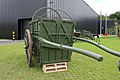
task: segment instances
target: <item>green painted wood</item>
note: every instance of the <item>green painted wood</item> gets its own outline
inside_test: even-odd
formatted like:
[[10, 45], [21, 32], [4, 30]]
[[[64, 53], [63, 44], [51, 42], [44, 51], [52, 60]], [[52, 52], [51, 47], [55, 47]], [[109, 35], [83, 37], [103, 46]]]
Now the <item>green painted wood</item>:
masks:
[[[71, 46], [73, 45], [73, 35], [75, 26], [75, 22], [71, 20], [70, 21], [60, 20], [56, 20], [44, 19], [40, 19], [35, 21], [30, 24], [30, 32], [33, 32], [31, 33], [33, 44], [33, 52], [37, 57], [37, 59], [36, 59], [38, 63], [43, 64], [50, 63], [61, 62], [66, 61], [70, 61], [71, 57], [72, 51], [65, 50], [54, 47], [47, 45], [42, 45], [40, 41], [39, 42], [37, 38], [38, 37], [41, 37], [49, 41], [60, 44]], [[32, 36], [37, 36], [36, 38], [35, 38]], [[39, 47], [39, 51], [38, 49]]]

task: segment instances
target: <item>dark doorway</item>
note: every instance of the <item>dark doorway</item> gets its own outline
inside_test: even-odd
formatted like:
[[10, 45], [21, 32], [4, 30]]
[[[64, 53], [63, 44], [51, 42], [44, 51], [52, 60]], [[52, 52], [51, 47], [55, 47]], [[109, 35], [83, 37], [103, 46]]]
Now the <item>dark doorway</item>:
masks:
[[31, 18], [26, 18], [22, 19], [18, 19], [18, 38], [19, 40], [24, 39], [25, 30], [29, 27], [29, 24], [31, 20]]

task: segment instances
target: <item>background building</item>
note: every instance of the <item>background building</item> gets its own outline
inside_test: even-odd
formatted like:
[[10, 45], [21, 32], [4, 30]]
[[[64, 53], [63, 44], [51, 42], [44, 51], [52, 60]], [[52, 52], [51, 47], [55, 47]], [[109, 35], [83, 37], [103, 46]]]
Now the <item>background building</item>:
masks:
[[[88, 30], [94, 33], [97, 33], [98, 21], [97, 19], [98, 17], [97, 13], [87, 4], [82, 0], [0, 0], [0, 38], [7, 38], [11, 39], [12, 37], [12, 31], [15, 31], [16, 35], [16, 39], [23, 39], [24, 35], [24, 32], [27, 27], [28, 29], [28, 23], [29, 23], [34, 12], [41, 7], [51, 7], [55, 9], [61, 9], [67, 12], [72, 18], [76, 20], [77, 24], [76, 26], [76, 30], [79, 31], [84, 30], [82, 29]], [[39, 14], [42, 14], [46, 12], [46, 10], [44, 10]], [[64, 15], [63, 17], [65, 17]]]
[[[109, 35], [116, 35], [116, 28], [115, 21], [113, 20], [107, 20], [107, 31]], [[106, 20], [102, 20], [102, 23], [101, 28], [102, 26], [101, 30], [101, 34], [103, 34], [104, 36], [106, 25]], [[99, 34], [100, 30], [100, 21], [98, 21], [98, 31], [97, 29], [98, 33], [99, 35], [100, 33]], [[120, 24], [120, 21], [118, 21], [118, 24]]]

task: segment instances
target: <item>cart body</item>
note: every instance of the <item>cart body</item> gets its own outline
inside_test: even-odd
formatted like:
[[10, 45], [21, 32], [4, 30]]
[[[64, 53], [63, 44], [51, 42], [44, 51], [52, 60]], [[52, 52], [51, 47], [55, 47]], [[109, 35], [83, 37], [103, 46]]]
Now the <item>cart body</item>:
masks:
[[[49, 41], [63, 45], [72, 46], [73, 44], [73, 36], [75, 24], [75, 22], [71, 20], [60, 20], [44, 19], [41, 19], [37, 20], [33, 22], [28, 26], [30, 26], [30, 30], [33, 43], [33, 55], [34, 53], [37, 59], [37, 62], [41, 64], [51, 63], [62, 62], [66, 61], [70, 61], [71, 57], [72, 51], [60, 49], [60, 48], [55, 47], [44, 44], [43, 44], [36, 38], [39, 37], [41, 37]], [[36, 37], [34, 37], [35, 35]]]

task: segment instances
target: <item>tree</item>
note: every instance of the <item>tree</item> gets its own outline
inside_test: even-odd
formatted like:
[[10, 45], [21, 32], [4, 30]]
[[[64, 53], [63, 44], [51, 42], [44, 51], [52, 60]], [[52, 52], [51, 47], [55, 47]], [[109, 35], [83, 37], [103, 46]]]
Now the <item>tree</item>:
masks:
[[115, 13], [109, 15], [109, 19], [114, 20], [115, 20], [119, 21], [120, 19], [120, 10], [119, 12], [115, 12]]
[[99, 21], [102, 16], [102, 20], [105, 20], [106, 18], [106, 16], [102, 15], [98, 15], [98, 17]]

